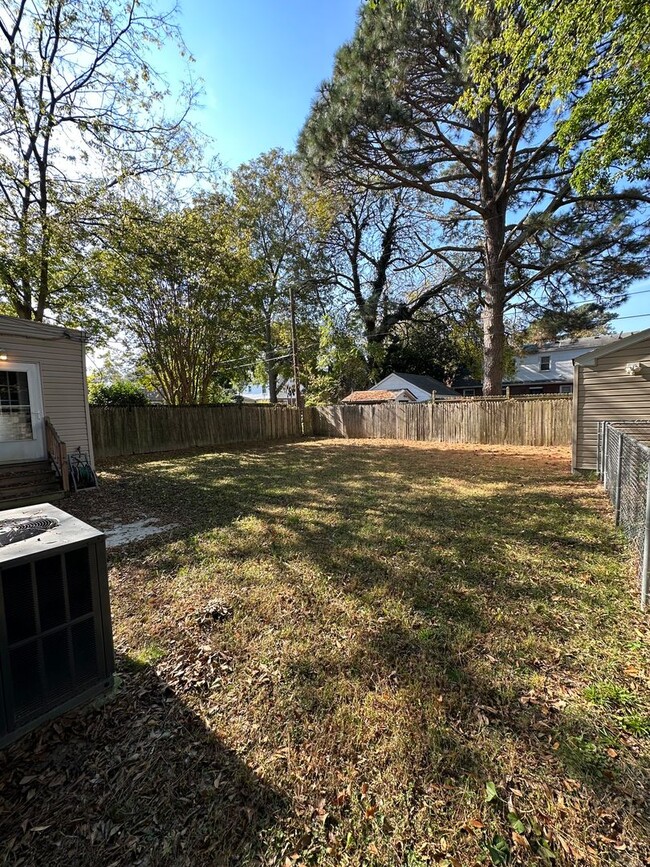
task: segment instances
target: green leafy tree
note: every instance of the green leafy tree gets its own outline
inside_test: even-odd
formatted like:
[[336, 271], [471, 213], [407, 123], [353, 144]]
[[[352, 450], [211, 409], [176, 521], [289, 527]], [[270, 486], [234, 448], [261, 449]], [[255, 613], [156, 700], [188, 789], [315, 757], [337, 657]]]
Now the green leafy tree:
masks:
[[528, 324], [527, 327], [514, 336], [514, 340], [517, 346], [529, 343], [539, 343], [555, 341], [565, 338], [576, 338], [606, 334], [611, 331], [611, 324], [616, 314], [601, 305], [589, 303], [569, 310], [548, 310]]
[[370, 384], [368, 366], [362, 350], [347, 327], [336, 324], [333, 316], [327, 315], [320, 327], [318, 348], [314, 362], [308, 369], [306, 404], [311, 405], [335, 404], [352, 391], [364, 388]]
[[[558, 107], [557, 139], [565, 160], [573, 166], [572, 182], [582, 192], [609, 186], [626, 175], [630, 179], [648, 176], [650, 152], [650, 62], [647, 3], [636, 0], [609, 0], [605, 2], [577, 0], [496, 0], [496, 7], [508, 22], [499, 34], [478, 44], [470, 55], [479, 89], [466, 95], [466, 102], [481, 110], [496, 79], [501, 90], [525, 109], [527, 103], [538, 102], [543, 108]], [[470, 5], [479, 19], [485, 14], [486, 4], [471, 0]], [[527, 85], [522, 89], [519, 83], [523, 78]]]
[[179, 170], [195, 146], [184, 118], [194, 98], [191, 87], [177, 93], [179, 114], [168, 118], [164, 108], [171, 90], [151, 63], [152, 54], [161, 46], [176, 41], [184, 51], [172, 14], [160, 14], [145, 0], [0, 0], [0, 299], [18, 317], [40, 320], [48, 313], [66, 321], [89, 323], [89, 278], [85, 267], [109, 198], [142, 180], [160, 177]]
[[203, 404], [215, 398], [234, 371], [231, 366], [234, 359], [251, 352], [244, 325], [251, 311], [250, 286], [252, 268], [246, 244], [233, 217], [232, 202], [222, 195], [216, 193], [196, 200], [191, 206], [165, 213], [158, 211], [151, 205], [126, 204], [121, 219], [114, 228], [111, 248], [98, 256], [94, 266], [118, 328], [122, 328], [128, 340], [133, 340], [156, 386], [168, 404]]
[[[622, 293], [629, 283], [646, 272], [646, 231], [644, 215], [639, 209], [645, 195], [637, 189], [621, 189], [582, 196], [572, 187], [573, 164], [561, 162], [550, 111], [525, 97], [529, 83], [526, 75], [503, 91], [496, 72], [488, 87], [475, 78], [467, 57], [473, 46], [498, 38], [511, 19], [487, 3], [488, 14], [474, 15], [454, 0], [404, 0], [399, 4], [377, 1], [373, 7], [363, 5], [355, 38], [338, 52], [332, 79], [322, 87], [300, 139], [300, 153], [318, 177], [347, 178], [377, 189], [414, 189], [426, 197], [435, 232], [427, 243], [432, 279], [444, 283], [477, 304], [482, 320], [484, 393], [500, 395], [506, 346], [505, 319], [509, 310], [522, 304], [535, 305], [540, 311], [576, 296], [605, 303]], [[473, 90], [486, 96], [479, 113], [463, 105], [462, 97]]]
[[255, 267], [252, 289], [253, 307], [256, 314], [251, 324], [263, 357], [271, 403], [277, 402], [279, 371], [291, 350], [294, 335], [287, 336], [280, 325], [311, 316], [320, 299], [318, 289], [321, 283], [319, 274], [322, 237], [329, 215], [316, 194], [305, 182], [299, 162], [295, 156], [275, 149], [238, 168], [232, 178], [236, 216], [249, 243], [250, 255]]
[[449, 385], [458, 377], [479, 378], [481, 369], [481, 333], [475, 318], [461, 323], [450, 322], [447, 316], [437, 316], [431, 312], [404, 326], [394, 337], [389, 346], [382, 373], [401, 372], [429, 375]]

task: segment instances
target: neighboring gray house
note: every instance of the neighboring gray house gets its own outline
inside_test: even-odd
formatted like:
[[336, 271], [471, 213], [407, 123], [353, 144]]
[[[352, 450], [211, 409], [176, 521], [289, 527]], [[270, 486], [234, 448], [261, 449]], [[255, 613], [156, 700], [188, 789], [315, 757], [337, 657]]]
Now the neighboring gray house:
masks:
[[436, 397], [458, 398], [457, 392], [430, 376], [400, 373], [391, 373], [371, 387], [368, 391], [408, 391], [414, 396], [417, 402], [426, 402], [431, 400], [434, 393]]
[[84, 332], [0, 315], [0, 510], [13, 505], [42, 502], [60, 498], [68, 484], [67, 465], [60, 458], [78, 449], [93, 461], [93, 454], [85, 368], [85, 337]]
[[515, 358], [515, 376], [504, 381], [504, 386], [509, 386], [511, 394], [536, 393], [550, 393], [571, 394], [573, 389], [573, 360], [595, 349], [614, 343], [627, 335], [604, 335], [573, 339], [569, 338], [541, 344], [532, 344], [524, 348], [523, 354]]
[[[503, 394], [508, 388], [510, 395], [537, 394], [571, 394], [573, 390], [573, 360], [593, 350], [625, 338], [627, 334], [622, 333], [617, 335], [604, 335], [581, 338], [569, 338], [525, 346], [521, 355], [515, 356], [515, 375], [503, 380]], [[482, 392], [482, 383], [469, 377], [462, 377], [455, 380], [453, 386], [458, 395], [465, 396], [480, 396]]]

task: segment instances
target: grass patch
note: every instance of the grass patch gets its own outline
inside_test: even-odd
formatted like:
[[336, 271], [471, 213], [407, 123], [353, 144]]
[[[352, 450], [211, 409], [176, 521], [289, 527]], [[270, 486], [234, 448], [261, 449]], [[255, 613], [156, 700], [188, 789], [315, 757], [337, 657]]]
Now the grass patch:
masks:
[[[500, 864], [623, 865], [638, 867], [650, 858], [650, 706], [647, 620], [638, 612], [634, 573], [623, 537], [612, 524], [609, 506], [592, 480], [570, 476], [565, 450], [329, 441], [125, 461], [105, 468], [98, 496], [71, 502], [81, 517], [97, 523], [153, 517], [182, 526], [175, 536], [151, 539], [112, 554], [110, 572], [116, 647], [125, 682], [116, 700], [98, 711], [72, 716], [22, 741], [3, 759], [5, 815], [20, 815], [27, 830], [18, 834], [12, 819], [4, 829], [13, 862], [190, 864], [343, 867]], [[33, 775], [46, 777], [37, 787], [27, 782]]]
[[152, 641], [130, 654], [131, 658], [136, 666], [153, 665], [163, 658], [166, 652], [163, 646], [156, 641]]
[[594, 704], [616, 709], [632, 708], [636, 706], [638, 702], [637, 696], [624, 686], [607, 681], [590, 685], [585, 691], [585, 698]]

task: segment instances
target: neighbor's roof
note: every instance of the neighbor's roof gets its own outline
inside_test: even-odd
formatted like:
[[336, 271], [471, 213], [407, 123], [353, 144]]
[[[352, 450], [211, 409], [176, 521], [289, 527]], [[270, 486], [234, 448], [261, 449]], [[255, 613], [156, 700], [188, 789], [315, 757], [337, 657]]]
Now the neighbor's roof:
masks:
[[371, 403], [391, 401], [396, 401], [402, 394], [407, 400], [416, 401], [415, 396], [407, 389], [400, 390], [377, 390], [355, 391], [343, 398], [341, 402], [350, 403]]
[[646, 340], [650, 339], [650, 328], [639, 332], [631, 333], [624, 337], [622, 335], [617, 339], [605, 345], [600, 346], [592, 351], [582, 355], [574, 360], [574, 364], [582, 366], [594, 366], [597, 360], [600, 358], [631, 347]]
[[600, 348], [613, 343], [617, 342], [630, 336], [631, 332], [622, 332], [618, 334], [613, 334], [594, 335], [581, 338], [564, 338], [557, 341], [549, 341], [545, 342], [528, 344], [523, 347], [524, 354], [535, 354], [552, 352], [557, 351], [578, 350], [582, 353], [592, 349]]
[[[435, 391], [437, 395], [444, 395], [456, 397], [458, 396], [455, 391], [436, 379], [427, 375], [421, 375], [402, 373], [394, 371], [391, 375], [397, 377], [414, 386], [431, 394]], [[377, 385], [381, 385], [388, 377], [384, 377]]]

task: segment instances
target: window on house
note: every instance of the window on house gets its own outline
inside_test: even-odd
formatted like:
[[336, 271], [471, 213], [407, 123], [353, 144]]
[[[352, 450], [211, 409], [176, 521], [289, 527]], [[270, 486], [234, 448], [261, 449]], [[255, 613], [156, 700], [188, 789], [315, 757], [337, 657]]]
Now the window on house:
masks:
[[572, 385], [568, 384], [564, 385], [560, 385], [559, 392], [561, 394], [571, 394], [572, 392]]
[[540, 371], [549, 371], [551, 367], [551, 359], [550, 355], [541, 356], [540, 365]]
[[533, 386], [529, 388], [529, 393], [533, 394], [538, 393], [542, 393], [543, 389], [541, 386]]
[[473, 388], [463, 388], [463, 396], [466, 397], [470, 397], [475, 396], [475, 389]]
[[33, 439], [33, 433], [27, 372], [7, 370], [8, 371], [0, 371], [0, 443]]

